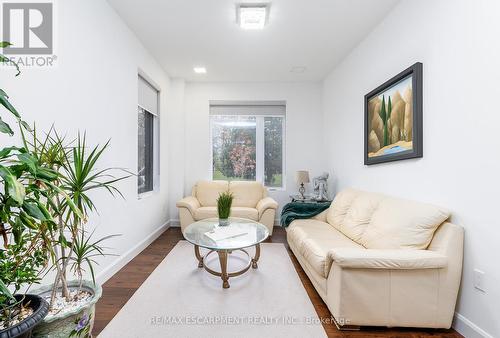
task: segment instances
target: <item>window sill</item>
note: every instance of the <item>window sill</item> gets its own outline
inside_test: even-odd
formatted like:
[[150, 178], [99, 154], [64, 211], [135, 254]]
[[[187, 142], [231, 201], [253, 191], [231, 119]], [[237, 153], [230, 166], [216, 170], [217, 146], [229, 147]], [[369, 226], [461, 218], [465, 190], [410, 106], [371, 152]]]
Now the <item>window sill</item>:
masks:
[[275, 192], [273, 191], [282, 192], [286, 191], [286, 188], [285, 187], [264, 187], [270, 192]]

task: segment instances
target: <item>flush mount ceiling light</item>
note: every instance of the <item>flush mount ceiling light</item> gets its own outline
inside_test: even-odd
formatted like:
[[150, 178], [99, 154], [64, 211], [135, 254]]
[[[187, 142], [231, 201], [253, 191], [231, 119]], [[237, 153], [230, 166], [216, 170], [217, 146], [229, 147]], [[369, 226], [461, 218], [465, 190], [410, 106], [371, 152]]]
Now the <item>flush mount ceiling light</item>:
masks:
[[206, 74], [207, 72], [206, 68], [204, 67], [194, 67], [193, 70], [196, 74]]
[[304, 66], [295, 66], [290, 69], [291, 74], [292, 73], [303, 73], [308, 69]]
[[242, 29], [253, 30], [263, 29], [268, 21], [269, 11], [269, 3], [259, 4], [237, 4], [237, 22]]

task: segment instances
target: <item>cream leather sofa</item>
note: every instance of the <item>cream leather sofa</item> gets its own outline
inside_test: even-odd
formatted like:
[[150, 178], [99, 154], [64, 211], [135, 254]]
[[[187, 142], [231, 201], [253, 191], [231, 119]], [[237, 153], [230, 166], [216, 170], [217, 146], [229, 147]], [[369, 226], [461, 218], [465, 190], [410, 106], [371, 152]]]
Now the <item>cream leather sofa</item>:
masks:
[[452, 322], [461, 278], [463, 251], [463, 227], [447, 222], [449, 213], [444, 209], [431, 205], [394, 198], [379, 194], [347, 189], [337, 195], [330, 208], [314, 218], [305, 220], [294, 220], [287, 229], [287, 239], [290, 247], [323, 300], [340, 326], [386, 326], [440, 328], [449, 328]]
[[231, 212], [231, 217], [237, 217], [250, 219], [264, 224], [269, 230], [269, 234], [272, 235], [276, 211], [278, 205], [276, 201], [267, 195], [267, 190], [260, 182], [244, 181], [200, 181], [192, 188], [192, 196], [186, 197], [176, 203], [179, 210], [180, 220], [182, 232], [190, 224], [196, 221], [208, 218], [218, 217], [216, 201], [220, 193], [227, 191], [232, 192], [234, 197]]

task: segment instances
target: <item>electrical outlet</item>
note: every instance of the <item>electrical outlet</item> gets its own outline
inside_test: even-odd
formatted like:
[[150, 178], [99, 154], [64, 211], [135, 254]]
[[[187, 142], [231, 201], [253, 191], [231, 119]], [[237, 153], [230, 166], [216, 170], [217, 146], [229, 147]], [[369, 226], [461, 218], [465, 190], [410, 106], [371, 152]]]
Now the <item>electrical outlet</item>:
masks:
[[484, 281], [485, 273], [482, 271], [474, 268], [473, 283], [474, 288], [475, 288], [483, 292], [486, 292], [484, 285]]

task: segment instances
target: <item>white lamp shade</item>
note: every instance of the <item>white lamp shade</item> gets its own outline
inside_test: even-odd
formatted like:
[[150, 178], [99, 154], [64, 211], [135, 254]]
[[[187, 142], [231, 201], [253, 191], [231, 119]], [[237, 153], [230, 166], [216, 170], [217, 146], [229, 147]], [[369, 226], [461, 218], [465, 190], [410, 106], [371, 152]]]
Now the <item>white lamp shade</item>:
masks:
[[304, 183], [308, 183], [310, 182], [309, 177], [309, 172], [307, 171], [297, 171], [296, 174], [296, 183], [300, 184]]

